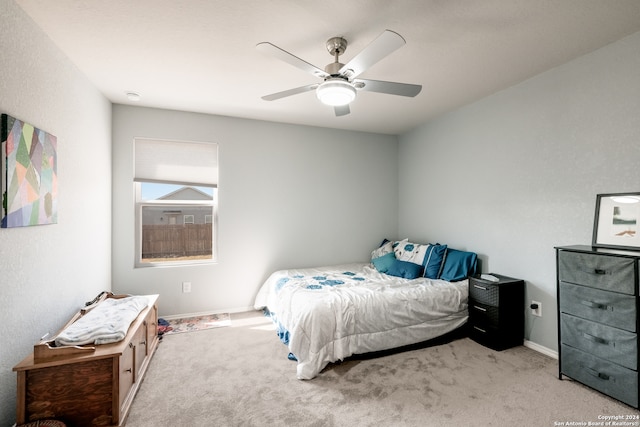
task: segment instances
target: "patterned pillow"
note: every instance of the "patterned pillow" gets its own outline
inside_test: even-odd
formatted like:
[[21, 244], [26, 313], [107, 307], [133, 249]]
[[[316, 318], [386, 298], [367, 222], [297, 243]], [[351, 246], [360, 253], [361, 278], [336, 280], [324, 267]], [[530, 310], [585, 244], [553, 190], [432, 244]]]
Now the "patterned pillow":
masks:
[[393, 242], [390, 241], [386, 239], [384, 239], [380, 246], [374, 250], [373, 250], [371, 254], [371, 258], [372, 260], [393, 252]]
[[422, 265], [426, 255], [427, 245], [424, 245], [410, 242], [407, 240], [402, 240], [404, 241], [396, 242], [394, 249], [395, 255], [397, 259], [402, 261], [409, 262], [420, 265]]
[[425, 278], [438, 279], [440, 276], [445, 256], [447, 249], [447, 245], [433, 244], [419, 244], [406, 241], [397, 242], [394, 251], [395, 255], [398, 260], [420, 265], [420, 275]]

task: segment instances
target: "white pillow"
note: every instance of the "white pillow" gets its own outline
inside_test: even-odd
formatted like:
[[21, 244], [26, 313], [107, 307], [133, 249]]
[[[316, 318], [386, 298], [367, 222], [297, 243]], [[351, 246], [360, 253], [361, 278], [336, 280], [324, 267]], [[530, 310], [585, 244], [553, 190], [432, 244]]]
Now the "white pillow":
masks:
[[393, 246], [394, 242], [390, 241], [386, 241], [386, 242], [382, 244], [382, 245], [371, 252], [371, 258], [372, 260], [383, 256], [394, 251]]
[[409, 262], [423, 266], [428, 247], [430, 245], [426, 245], [409, 242], [406, 238], [405, 240], [398, 242], [394, 249], [395, 255], [398, 260]]

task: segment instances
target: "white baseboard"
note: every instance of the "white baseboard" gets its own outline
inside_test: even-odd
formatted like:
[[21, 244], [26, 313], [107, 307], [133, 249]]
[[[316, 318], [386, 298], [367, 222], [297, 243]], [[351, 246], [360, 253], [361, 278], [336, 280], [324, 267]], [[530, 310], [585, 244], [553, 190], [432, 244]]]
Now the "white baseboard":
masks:
[[524, 340], [524, 346], [529, 348], [535, 351], [539, 352], [548, 356], [555, 359], [558, 359], [558, 352], [550, 349], [539, 344], [532, 342], [533, 341]]
[[162, 319], [168, 320], [184, 318], [203, 316], [226, 313], [237, 313], [251, 311], [255, 311], [254, 307], [239, 307], [237, 308], [228, 309], [224, 310], [212, 311], [193, 313], [186, 313], [171, 315], [159, 315]]

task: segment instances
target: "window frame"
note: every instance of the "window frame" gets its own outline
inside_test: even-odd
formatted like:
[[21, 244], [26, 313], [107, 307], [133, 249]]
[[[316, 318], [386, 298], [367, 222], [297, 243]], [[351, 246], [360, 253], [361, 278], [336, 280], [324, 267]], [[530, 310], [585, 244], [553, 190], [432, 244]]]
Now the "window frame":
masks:
[[[133, 156], [134, 228], [134, 268], [141, 268], [175, 266], [218, 263], [218, 223], [217, 219], [218, 201], [219, 161], [219, 146], [218, 142], [133, 137]], [[211, 206], [211, 258], [200, 260], [182, 260], [166, 261], [171, 258], [164, 258], [165, 261], [143, 261], [142, 255], [143, 211], [144, 207], [157, 207], [166, 206], [168, 211], [177, 207], [185, 209], [196, 206]], [[164, 199], [184, 187], [205, 188], [213, 189], [211, 199], [184, 200]], [[164, 184], [176, 186], [176, 190], [160, 196], [152, 195], [158, 199], [146, 200], [142, 199], [142, 189], [144, 184]], [[174, 216], [178, 224], [181, 219], [184, 226], [184, 217]]]

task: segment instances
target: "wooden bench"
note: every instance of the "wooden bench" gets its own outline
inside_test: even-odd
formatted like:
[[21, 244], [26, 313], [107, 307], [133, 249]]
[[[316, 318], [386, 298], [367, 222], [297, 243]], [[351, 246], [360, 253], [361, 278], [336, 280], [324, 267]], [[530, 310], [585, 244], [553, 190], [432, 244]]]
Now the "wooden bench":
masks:
[[[149, 304], [131, 324], [124, 339], [116, 343], [86, 346], [54, 347], [51, 341], [42, 341], [34, 346], [34, 352], [13, 368], [17, 375], [17, 425], [46, 419], [55, 419], [64, 422], [68, 427], [79, 426], [123, 426], [131, 404], [159, 342], [157, 330], [157, 295], [148, 295]], [[86, 309], [78, 312], [67, 324], [65, 328], [84, 314]], [[120, 298], [124, 296], [107, 295], [112, 298]]]

